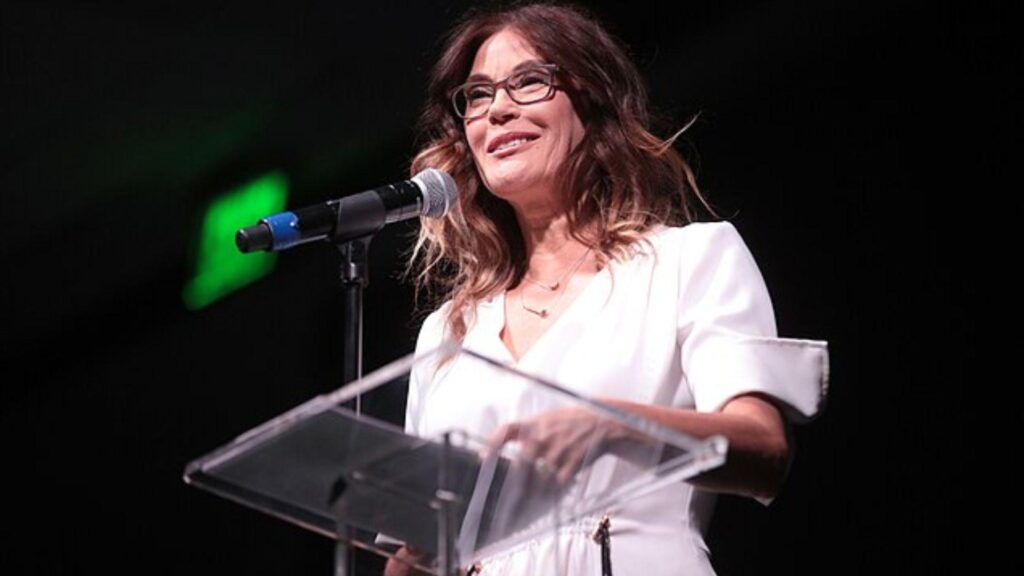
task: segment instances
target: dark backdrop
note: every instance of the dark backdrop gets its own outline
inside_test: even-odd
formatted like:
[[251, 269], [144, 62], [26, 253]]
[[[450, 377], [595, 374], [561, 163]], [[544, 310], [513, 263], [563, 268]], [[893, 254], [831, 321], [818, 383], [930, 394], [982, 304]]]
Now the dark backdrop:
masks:
[[[330, 541], [183, 484], [184, 464], [311, 396], [340, 385], [340, 305], [336, 276], [337, 257], [328, 245], [307, 246], [282, 254], [273, 274], [196, 313], [183, 308], [180, 289], [192, 271], [200, 215], [212, 197], [268, 169], [283, 169], [292, 181], [289, 206], [296, 207], [404, 178], [415, 142], [413, 126], [440, 36], [469, 2], [321, 3], [286, 7], [160, 1], [124, 7], [117, 3], [6, 2], [2, 9], [2, 165], [3, 375], [0, 421], [6, 497], [0, 560], [5, 573], [78, 573], [89, 567], [112, 572], [328, 574], [333, 560]], [[924, 8], [905, 1], [864, 8], [859, 2], [599, 2], [590, 5], [630, 46], [649, 82], [665, 135], [700, 111], [684, 146], [696, 158], [701, 186], [740, 230], [758, 260], [773, 297], [781, 334], [830, 341], [833, 383], [824, 416], [798, 431], [798, 453], [788, 485], [772, 507], [724, 497], [710, 533], [715, 565], [722, 574], [932, 573], [967, 553], [970, 534], [957, 527], [963, 499], [966, 370], [974, 361], [969, 279], [979, 271], [971, 244], [985, 177], [1003, 169], [1001, 156], [988, 150], [994, 127], [1018, 125], [1006, 79], [1017, 67], [1020, 51], [1003, 52], [997, 47], [1006, 16], [1000, 9]], [[397, 280], [413, 226], [388, 227], [373, 243], [364, 364], [371, 370], [412, 351], [417, 324], [410, 288]]]

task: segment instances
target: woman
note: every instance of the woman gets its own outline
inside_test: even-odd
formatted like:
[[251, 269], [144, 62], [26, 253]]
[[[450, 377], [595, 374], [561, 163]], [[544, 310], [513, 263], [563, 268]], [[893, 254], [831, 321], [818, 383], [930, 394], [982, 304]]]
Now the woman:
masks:
[[[612, 568], [617, 575], [714, 574], [702, 539], [716, 491], [772, 499], [781, 487], [790, 461], [787, 420], [813, 417], [824, 397], [827, 355], [824, 342], [777, 339], [769, 296], [753, 259], [734, 228], [726, 223], [692, 224], [699, 196], [689, 167], [670, 144], [649, 133], [647, 99], [640, 76], [621, 46], [594, 20], [575, 8], [533, 3], [503, 11], [472, 14], [454, 30], [433, 73], [423, 122], [428, 142], [414, 160], [412, 170], [434, 167], [450, 172], [459, 184], [459, 205], [441, 221], [424, 221], [417, 249], [420, 286], [440, 286], [447, 301], [425, 320], [416, 348], [421, 354], [452, 338], [465, 347], [696, 437], [723, 435], [729, 440], [728, 462], [690, 482], [659, 491], [605, 525], [611, 545], [610, 567], [583, 528], [561, 534], [559, 542], [531, 542], [474, 567], [482, 574], [534, 574], [556, 564], [567, 574], [597, 574]], [[487, 387], [456, 369], [420, 366], [411, 379], [406, 428], [424, 436], [457, 427], [504, 440], [526, 440], [565, 482], [581, 463], [572, 453], [575, 436], [599, 424], [572, 410], [529, 416], [488, 396]], [[404, 563], [392, 559], [388, 574], [407, 573]], [[397, 558], [416, 559], [416, 552], [402, 548]]]

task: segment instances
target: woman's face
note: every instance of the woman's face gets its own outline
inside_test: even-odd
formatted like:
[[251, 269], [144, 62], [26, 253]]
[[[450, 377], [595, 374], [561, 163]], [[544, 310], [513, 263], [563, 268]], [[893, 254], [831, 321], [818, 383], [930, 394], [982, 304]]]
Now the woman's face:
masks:
[[[510, 99], [505, 89], [501, 88], [497, 92], [490, 108], [484, 116], [465, 121], [466, 136], [479, 173], [488, 189], [498, 196], [523, 209], [540, 205], [550, 205], [557, 197], [555, 187], [558, 175], [570, 153], [583, 138], [584, 128], [564, 90], [556, 90], [551, 98], [527, 105], [520, 105]], [[494, 82], [505, 79], [522, 65], [545, 63], [522, 36], [509, 28], [492, 36], [481, 45], [475, 57], [470, 75]]]

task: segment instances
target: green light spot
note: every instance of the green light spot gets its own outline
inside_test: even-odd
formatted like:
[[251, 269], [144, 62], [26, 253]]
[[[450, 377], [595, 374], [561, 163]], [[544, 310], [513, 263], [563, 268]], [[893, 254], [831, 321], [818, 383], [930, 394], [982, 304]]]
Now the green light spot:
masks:
[[204, 215], [194, 277], [185, 285], [182, 296], [186, 307], [191, 310], [198, 310], [267, 274], [272, 270], [276, 261], [276, 254], [262, 252], [243, 254], [238, 251], [235, 244], [235, 233], [240, 228], [251, 225], [267, 215], [282, 211], [286, 204], [288, 182], [281, 172], [271, 172], [214, 200]]

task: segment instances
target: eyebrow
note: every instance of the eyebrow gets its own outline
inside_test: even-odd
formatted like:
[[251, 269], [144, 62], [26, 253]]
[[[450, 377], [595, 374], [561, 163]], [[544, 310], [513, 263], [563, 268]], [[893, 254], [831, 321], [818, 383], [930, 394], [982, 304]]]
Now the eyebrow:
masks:
[[[522, 70], [532, 68], [544, 64], [541, 60], [531, 59], [520, 63], [513, 68], [512, 73], [513, 74]], [[491, 77], [485, 74], [477, 73], [471, 75], [467, 78], [467, 82], [486, 81], [491, 81]]]

